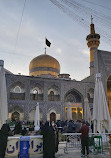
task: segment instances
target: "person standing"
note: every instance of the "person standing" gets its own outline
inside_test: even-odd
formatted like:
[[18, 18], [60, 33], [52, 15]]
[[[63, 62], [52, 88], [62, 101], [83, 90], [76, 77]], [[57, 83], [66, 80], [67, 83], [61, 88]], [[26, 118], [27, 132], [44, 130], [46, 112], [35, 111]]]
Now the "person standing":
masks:
[[53, 128], [55, 132], [55, 151], [57, 154], [58, 150], [59, 140], [59, 136], [58, 129], [56, 124], [54, 124]]
[[89, 128], [86, 124], [84, 120], [82, 123], [82, 126], [80, 130], [81, 134], [81, 138], [82, 152], [82, 157], [86, 156], [85, 155], [85, 151], [86, 149], [87, 156], [88, 158], [89, 152]]
[[93, 129], [93, 122], [91, 120], [91, 126], [92, 134], [94, 132]]
[[42, 129], [41, 134], [43, 134], [43, 158], [55, 158], [55, 132], [52, 126], [49, 126], [49, 122], [46, 122], [43, 128]]
[[8, 136], [9, 132], [9, 128], [8, 128], [7, 124], [3, 124], [3, 125], [0, 131], [0, 158], [5, 158], [5, 154], [7, 143]]
[[21, 134], [22, 130], [22, 124], [21, 123], [17, 118], [14, 130], [14, 134]]

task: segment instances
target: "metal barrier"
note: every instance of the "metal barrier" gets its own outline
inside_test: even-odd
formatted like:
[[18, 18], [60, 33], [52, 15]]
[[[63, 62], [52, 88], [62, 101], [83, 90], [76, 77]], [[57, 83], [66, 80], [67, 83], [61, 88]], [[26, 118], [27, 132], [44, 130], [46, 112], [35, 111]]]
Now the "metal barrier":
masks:
[[[89, 133], [89, 149], [90, 151], [95, 153], [98, 152], [98, 149], [103, 149], [100, 151], [105, 152], [103, 151], [108, 151], [110, 146], [109, 141], [109, 134], [111, 133], [100, 133], [102, 134], [96, 133]], [[66, 141], [66, 145], [64, 149], [64, 152], [68, 152], [69, 149], [74, 149], [72, 150], [76, 149], [77, 151], [77, 149], [81, 150], [81, 133], [63, 133], [64, 137], [65, 135]], [[99, 139], [99, 143], [98, 145], [98, 141], [97, 137], [98, 139], [100, 135], [101, 139], [100, 141]], [[102, 147], [100, 147], [100, 144], [101, 144]], [[99, 147], [96, 146], [98, 146], [99, 144]], [[101, 141], [103, 142], [100, 142]]]
[[81, 149], [81, 138], [80, 140], [81, 133], [66, 133], [62, 134], [66, 137], [66, 147], [64, 148], [64, 152], [65, 152], [69, 151], [67, 150], [72, 148], [75, 149]]

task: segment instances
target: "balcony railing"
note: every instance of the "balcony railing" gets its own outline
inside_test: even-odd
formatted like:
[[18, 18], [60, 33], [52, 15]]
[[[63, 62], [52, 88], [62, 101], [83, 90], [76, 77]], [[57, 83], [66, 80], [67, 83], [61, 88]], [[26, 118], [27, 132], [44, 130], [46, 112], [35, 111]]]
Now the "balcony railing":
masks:
[[25, 93], [14, 93], [10, 92], [10, 99], [13, 100], [25, 100]]
[[42, 101], [43, 99], [43, 94], [30, 94], [30, 100], [38, 100]]
[[53, 95], [48, 95], [48, 100], [51, 101], [60, 101], [60, 95], [55, 95], [51, 96]]

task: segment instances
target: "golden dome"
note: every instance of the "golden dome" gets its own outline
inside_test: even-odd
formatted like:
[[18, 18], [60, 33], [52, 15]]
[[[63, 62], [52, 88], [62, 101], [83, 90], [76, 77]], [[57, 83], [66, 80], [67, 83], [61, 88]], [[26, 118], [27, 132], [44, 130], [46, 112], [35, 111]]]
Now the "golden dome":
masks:
[[58, 76], [60, 73], [60, 65], [58, 61], [54, 58], [53, 57], [46, 54], [45, 54], [38, 56], [33, 59], [30, 63], [29, 68], [29, 75], [32, 76], [32, 75], [35, 76], [50, 74], [54, 76]]

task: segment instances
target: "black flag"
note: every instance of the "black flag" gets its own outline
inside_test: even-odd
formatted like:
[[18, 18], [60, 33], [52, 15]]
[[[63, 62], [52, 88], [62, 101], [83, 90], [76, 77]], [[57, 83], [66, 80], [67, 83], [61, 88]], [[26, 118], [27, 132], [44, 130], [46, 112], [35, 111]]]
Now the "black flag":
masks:
[[47, 38], [46, 39], [46, 44], [49, 48], [51, 44], [50, 42], [49, 42]]

